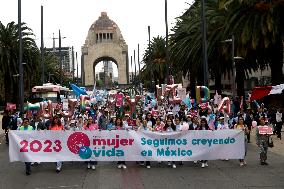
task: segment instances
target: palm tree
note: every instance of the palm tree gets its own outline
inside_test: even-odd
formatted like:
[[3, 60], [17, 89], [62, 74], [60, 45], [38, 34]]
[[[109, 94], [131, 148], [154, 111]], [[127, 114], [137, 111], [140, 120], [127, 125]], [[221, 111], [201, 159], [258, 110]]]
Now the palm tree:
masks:
[[[18, 40], [18, 25], [13, 22], [8, 23], [5, 27], [0, 21], [0, 63], [1, 69], [0, 73], [4, 79], [3, 82], [4, 82], [5, 100], [7, 102], [16, 102], [18, 98], [18, 77], [14, 77], [18, 74], [18, 53], [19, 49]], [[33, 34], [31, 29], [27, 27], [25, 23], [20, 26], [22, 27], [23, 45], [23, 62], [27, 63], [24, 69], [24, 77], [25, 84], [30, 84], [36, 81], [37, 72], [39, 63], [39, 51], [34, 40], [32, 38]]]
[[283, 61], [283, 55], [284, 19], [284, 2], [280, 0], [229, 0], [224, 2], [224, 6], [228, 9], [229, 14], [228, 14], [226, 23], [227, 27], [225, 32], [228, 34], [234, 34], [237, 42], [236, 46], [237, 48], [237, 53], [246, 58], [247, 62], [258, 63], [262, 68], [269, 64], [271, 71], [272, 84], [279, 84], [283, 82], [283, 75], [282, 71]]
[[163, 84], [165, 80], [166, 76], [166, 71], [167, 67], [165, 63], [166, 51], [165, 45], [166, 45], [164, 37], [158, 36], [154, 38], [153, 38], [151, 42], [150, 43], [150, 47], [147, 48], [143, 57], [143, 62], [145, 63], [145, 67], [142, 70], [140, 75], [141, 79], [145, 81], [149, 81], [149, 79], [153, 77], [155, 84]]
[[[184, 76], [190, 73], [191, 92], [194, 93], [196, 80], [198, 84], [202, 83], [202, 71], [203, 66], [202, 59], [202, 35], [201, 30], [200, 5], [200, 1], [195, 1], [184, 14], [177, 19], [177, 23], [173, 30], [170, 40], [171, 58], [175, 68], [183, 71]], [[208, 0], [205, 5], [207, 24], [208, 51], [209, 69], [212, 78], [215, 78], [215, 89], [220, 93], [222, 88], [221, 83], [221, 76], [232, 71], [232, 62], [229, 57], [230, 51], [227, 46], [224, 46], [221, 42], [224, 38], [224, 22], [227, 13], [219, 4], [216, 0]]]

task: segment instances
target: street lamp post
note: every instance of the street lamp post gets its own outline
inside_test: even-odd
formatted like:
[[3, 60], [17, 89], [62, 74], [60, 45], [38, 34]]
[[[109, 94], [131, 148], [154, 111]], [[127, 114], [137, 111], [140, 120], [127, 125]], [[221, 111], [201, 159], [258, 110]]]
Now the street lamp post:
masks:
[[51, 82], [51, 77], [50, 76], [55, 74], [51, 74], [49, 71], [49, 80], [47, 81]]
[[24, 110], [24, 91], [23, 74], [23, 67], [22, 60], [23, 56], [22, 47], [22, 31], [21, 24], [22, 26], [21, 19], [21, 0], [18, 0], [18, 23], [19, 41], [19, 74], [20, 78], [19, 85], [19, 91], [20, 109], [20, 113], [23, 114]]
[[62, 85], [63, 75], [62, 60], [61, 45], [61, 34], [59, 29], [59, 54], [60, 68], [60, 85]]
[[167, 12], [167, 0], [165, 0], [165, 18], [166, 34], [166, 47], [165, 45], [166, 51], [166, 60], [167, 72], [165, 80], [165, 83], [168, 84], [170, 72], [170, 67], [169, 58], [168, 43], [168, 27]]
[[235, 57], [235, 41], [234, 36], [233, 34], [231, 39], [228, 39], [221, 42], [230, 42], [232, 45], [231, 52], [231, 56], [233, 71], [233, 78], [232, 89], [233, 87], [232, 92], [232, 96], [235, 97], [236, 93], [236, 70], [235, 59], [239, 58], [237, 57]]
[[[150, 46], [151, 40], [151, 29], [149, 25], [148, 27], [148, 39], [149, 37], [148, 43], [149, 53], [148, 51], [149, 55], [149, 60], [150, 58], [149, 63], [150, 64], [154, 63], [152, 62], [151, 51], [151, 44]], [[151, 77], [151, 85], [150, 89], [152, 93], [154, 90], [154, 85], [153, 87], [154, 83], [154, 76], [152, 68], [150, 71]]]
[[77, 86], [79, 81], [78, 72], [78, 64], [77, 53], [77, 51], [75, 55], [76, 57], [76, 69], [77, 75], [76, 73], [77, 77], [76, 80]]
[[206, 29], [206, 23], [205, 8], [205, 4], [204, 0], [201, 0], [201, 5], [202, 27], [202, 35], [203, 41], [202, 46], [203, 62], [203, 68], [204, 82], [204, 86], [208, 86], [209, 88], [208, 69], [208, 61], [207, 50], [207, 46]]
[[41, 58], [42, 74], [42, 84], [44, 84], [44, 79], [45, 81], [44, 75], [44, 71], [45, 67], [44, 62], [44, 48], [43, 33], [43, 6], [41, 6], [41, 49], [40, 47], [41, 53]]

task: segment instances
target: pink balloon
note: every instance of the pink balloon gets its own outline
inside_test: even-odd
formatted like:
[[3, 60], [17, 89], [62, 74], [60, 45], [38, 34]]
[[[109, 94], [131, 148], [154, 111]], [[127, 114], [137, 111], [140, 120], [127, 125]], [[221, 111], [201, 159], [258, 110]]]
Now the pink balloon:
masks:
[[228, 97], [224, 97], [221, 101], [221, 102], [218, 106], [218, 111], [222, 111], [222, 110], [227, 112], [228, 113], [232, 112], [231, 111], [231, 106], [230, 99]]
[[253, 128], [257, 127], [257, 122], [256, 121], [252, 121], [252, 126]]

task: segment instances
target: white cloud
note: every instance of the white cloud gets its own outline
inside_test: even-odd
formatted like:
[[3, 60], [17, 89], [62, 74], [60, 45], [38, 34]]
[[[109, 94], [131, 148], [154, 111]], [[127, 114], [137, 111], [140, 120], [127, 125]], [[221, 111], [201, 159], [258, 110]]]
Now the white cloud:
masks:
[[[61, 35], [67, 38], [62, 40], [62, 46], [74, 46], [76, 52], [78, 52], [78, 60], [80, 63], [81, 47], [85, 41], [89, 28], [93, 22], [95, 22], [103, 11], [106, 11], [111, 19], [117, 23], [129, 48], [129, 55], [133, 55], [133, 50], [137, 48], [138, 42], [140, 45], [140, 61], [142, 58], [142, 54], [147, 45], [148, 35], [147, 26], [151, 25], [151, 36], [154, 37], [158, 35], [165, 36], [164, 4], [164, 0], [80, 0], [22, 0], [22, 22], [26, 22], [36, 35], [38, 45], [40, 46], [40, 6], [44, 5], [44, 41], [46, 47], [52, 47], [52, 36], [54, 32], [57, 38], [58, 35], [58, 30], [61, 29]], [[0, 21], [5, 24], [12, 21], [18, 22], [18, 1], [14, 0], [2, 1], [0, 8]], [[188, 6], [185, 2], [191, 2], [191, 0], [168, 0], [168, 15], [169, 29], [174, 26], [175, 18], [183, 13]], [[58, 46], [58, 41], [56, 41], [56, 45]]]

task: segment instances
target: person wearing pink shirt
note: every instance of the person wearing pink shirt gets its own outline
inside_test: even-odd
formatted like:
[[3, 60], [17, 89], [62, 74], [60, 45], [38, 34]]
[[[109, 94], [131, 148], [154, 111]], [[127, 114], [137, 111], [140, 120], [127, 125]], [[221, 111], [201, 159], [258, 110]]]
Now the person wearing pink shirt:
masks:
[[[91, 131], [98, 130], [99, 128], [99, 126], [95, 123], [94, 122], [92, 117], [89, 117], [86, 125], [84, 125], [84, 130]], [[94, 166], [97, 165], [97, 161], [89, 161], [87, 167], [89, 169], [95, 170], [96, 167]]]
[[162, 121], [160, 117], [159, 116], [156, 120], [155, 129], [155, 131], [163, 131], [163, 129], [165, 125]]

